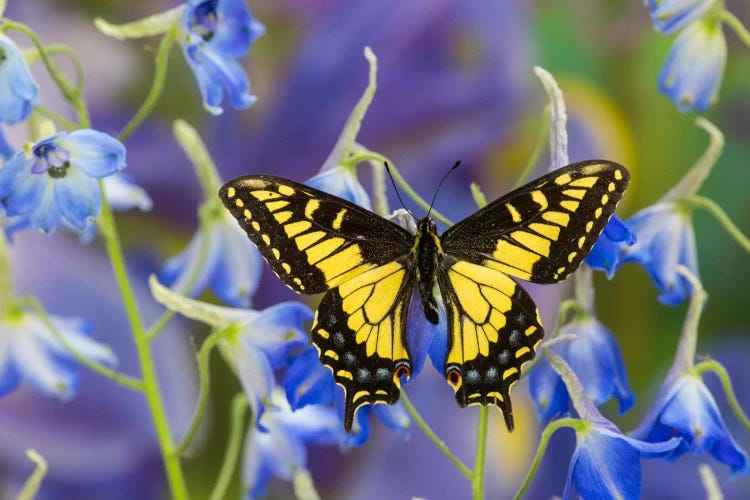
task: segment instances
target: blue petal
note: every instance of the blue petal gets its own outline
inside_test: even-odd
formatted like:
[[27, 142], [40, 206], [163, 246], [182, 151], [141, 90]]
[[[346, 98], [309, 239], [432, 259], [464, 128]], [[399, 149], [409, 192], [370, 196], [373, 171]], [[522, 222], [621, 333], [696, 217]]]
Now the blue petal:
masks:
[[378, 404], [373, 406], [373, 412], [380, 422], [390, 429], [405, 435], [409, 428], [411, 420], [407, 411], [402, 402], [400, 401], [393, 405]]
[[222, 113], [221, 103], [226, 92], [231, 105], [237, 109], [244, 109], [250, 106], [256, 101], [256, 97], [249, 93], [249, 84], [244, 71], [237, 61], [214, 51], [207, 47], [200, 45], [186, 50], [187, 59], [197, 79], [203, 97], [204, 105], [211, 113], [218, 114]]
[[120, 141], [104, 133], [90, 129], [81, 129], [70, 133], [57, 140], [58, 145], [69, 152], [71, 167], [79, 169], [91, 177], [100, 178], [108, 176], [125, 168], [125, 148]]
[[320, 362], [316, 349], [311, 345], [296, 357], [284, 376], [283, 385], [287, 399], [292, 409], [296, 410], [310, 404], [326, 404], [333, 401], [336, 385], [331, 371]]
[[675, 40], [659, 77], [659, 90], [670, 98], [682, 112], [694, 109], [699, 112], [705, 111], [717, 100], [726, 62], [727, 48], [720, 21], [698, 21], [687, 27]]
[[671, 397], [665, 401], [659, 417], [659, 423], [665, 427], [673, 429], [676, 433], [684, 438], [692, 453], [699, 454], [710, 451], [716, 459], [730, 466], [733, 472], [747, 471], [747, 457], [737, 446], [728, 431], [712, 395], [700, 379], [690, 375], [685, 375], [679, 379], [670, 393]]
[[227, 219], [221, 223], [217, 223], [212, 235], [219, 240], [215, 243], [220, 247], [219, 251], [220, 257], [216, 263], [216, 267], [211, 278], [210, 286], [214, 292], [223, 302], [236, 307], [249, 307], [251, 303], [251, 298], [257, 290], [264, 264], [257, 248], [235, 222]]
[[0, 204], [8, 216], [28, 214], [38, 206], [43, 195], [47, 181], [47, 175], [38, 175], [31, 173], [30, 168], [32, 161], [27, 159], [23, 154], [19, 154], [6, 164], [0, 168]]
[[415, 291], [410, 302], [407, 318], [407, 328], [406, 337], [411, 359], [412, 370], [411, 377], [414, 377], [420, 373], [425, 361], [429, 350], [438, 331], [446, 331], [446, 325], [444, 307], [441, 300], [438, 305], [440, 322], [435, 326], [427, 320], [423, 311], [419, 297], [418, 292]]
[[529, 391], [536, 408], [540, 421], [544, 423], [548, 422], [554, 418], [567, 414], [571, 412], [570, 398], [563, 382], [561, 378], [553, 368], [547, 359], [543, 357], [529, 373]]
[[258, 423], [262, 416], [263, 408], [263, 400], [269, 397], [275, 384], [273, 369], [269, 361], [262, 351], [258, 349], [246, 338], [241, 338], [233, 347], [238, 376], [244, 391], [248, 398], [252, 412], [253, 419]]
[[632, 246], [636, 241], [636, 236], [626, 224], [617, 215], [613, 215], [589, 254], [585, 259], [585, 263], [594, 269], [604, 270], [610, 280], [619, 266], [620, 262], [621, 249], [627, 246]]
[[16, 152], [12, 146], [8, 142], [5, 134], [0, 127], [0, 155], [6, 162], [16, 154]]
[[303, 345], [308, 341], [304, 323], [312, 321], [314, 317], [313, 312], [306, 306], [296, 301], [289, 301], [274, 305], [262, 311], [243, 327], [242, 336], [265, 353], [274, 368], [278, 368], [286, 364], [288, 352], [291, 348]]
[[104, 189], [108, 203], [113, 210], [128, 210], [133, 208], [137, 208], [143, 211], [150, 211], [153, 205], [152, 201], [144, 189], [136, 185], [132, 178], [124, 173], [120, 173], [104, 178]]
[[81, 231], [85, 229], [90, 220], [98, 216], [101, 210], [101, 193], [98, 181], [71, 167], [64, 178], [55, 179], [51, 181], [54, 188], [55, 200], [66, 222], [76, 230]]
[[19, 49], [10, 39], [3, 35], [0, 39], [0, 48], [3, 52], [0, 64], [0, 121], [4, 122], [13, 123], [26, 119], [38, 104], [38, 88]]
[[370, 199], [363, 187], [359, 183], [354, 173], [340, 166], [337, 166], [325, 171], [320, 172], [305, 182], [306, 185], [347, 200], [369, 210], [373, 210]]
[[[158, 274], [160, 282], [181, 294], [194, 297], [203, 292], [208, 285], [212, 278], [212, 274], [217, 267], [222, 256], [218, 238], [213, 237], [215, 233], [213, 225], [208, 228], [200, 227], [184, 251], [168, 259]], [[200, 258], [203, 242], [203, 231], [210, 231], [206, 237], [208, 247], [202, 263]], [[192, 286], [188, 290], [188, 285], [192, 282]]]
[[253, 18], [244, 0], [221, 0], [217, 5], [217, 11], [219, 18], [214, 35], [207, 44], [213, 49], [219, 51], [236, 58], [244, 56], [247, 52], [251, 43], [265, 33], [265, 28], [260, 22]]
[[689, 215], [681, 211], [672, 203], [658, 203], [635, 214], [628, 222], [639, 239], [632, 247], [625, 249], [622, 262], [638, 262], [646, 268], [660, 293], [659, 300], [666, 305], [677, 305], [687, 298], [690, 289], [685, 280], [676, 274], [676, 265], [681, 264], [698, 276], [696, 258], [695, 239]]
[[17, 388], [21, 381], [21, 375], [14, 361], [11, 357], [7, 357], [1, 365], [0, 363], [0, 397], [1, 397], [11, 392]]
[[586, 433], [580, 440], [576, 460], [572, 465], [572, 481], [582, 498], [611, 499], [631, 499], [635, 500], [640, 499], [641, 473], [639, 452], [623, 440], [600, 433], [594, 430]]
[[669, 34], [674, 33], [686, 27], [704, 15], [715, 4], [715, 0], [648, 0], [649, 7], [653, 23], [656, 30], [664, 34]]
[[55, 230], [61, 219], [62, 215], [56, 202], [55, 197], [54, 188], [51, 182], [44, 182], [45, 188], [38, 205], [33, 211], [31, 215], [31, 224], [33, 228], [47, 234], [51, 234]]

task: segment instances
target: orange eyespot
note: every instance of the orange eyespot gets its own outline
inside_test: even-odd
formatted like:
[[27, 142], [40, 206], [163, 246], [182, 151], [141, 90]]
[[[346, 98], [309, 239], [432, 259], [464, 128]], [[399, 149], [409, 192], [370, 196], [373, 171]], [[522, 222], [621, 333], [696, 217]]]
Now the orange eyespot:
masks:
[[460, 373], [457, 368], [451, 368], [448, 372], [446, 378], [449, 383], [454, 389], [455, 392], [461, 387], [462, 383], [462, 378]]
[[394, 383], [400, 387], [401, 377], [405, 375], [407, 382], [411, 377], [410, 370], [408, 366], [404, 364], [397, 366], [394, 372], [393, 379], [394, 377]]

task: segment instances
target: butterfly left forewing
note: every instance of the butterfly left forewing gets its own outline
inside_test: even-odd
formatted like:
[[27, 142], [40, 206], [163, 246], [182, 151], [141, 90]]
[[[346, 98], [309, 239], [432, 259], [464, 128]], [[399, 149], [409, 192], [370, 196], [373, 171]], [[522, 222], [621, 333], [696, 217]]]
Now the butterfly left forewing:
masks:
[[266, 175], [249, 175], [231, 180], [220, 189], [219, 196], [221, 200], [260, 251], [262, 255], [280, 279], [296, 292], [310, 294], [322, 293], [368, 270], [392, 261], [409, 251], [413, 237], [399, 226], [373, 213], [345, 200], [281, 177]]
[[344, 425], [347, 432], [351, 430], [356, 410], [362, 405], [382, 403], [392, 404], [397, 401], [400, 393], [400, 377], [411, 375], [411, 364], [405, 334], [407, 313], [414, 284], [414, 273], [407, 259], [402, 258], [366, 272], [327, 292], [320, 303], [312, 329], [312, 341], [318, 350], [321, 362], [331, 370], [337, 383], [345, 390], [345, 412]]
[[503, 273], [488, 267], [448, 257], [439, 271], [438, 282], [446, 310], [448, 333], [448, 349], [445, 364], [445, 377], [454, 389], [457, 401], [461, 407], [474, 404], [496, 405], [502, 410], [508, 430], [512, 431], [514, 426], [510, 394], [511, 387], [519, 378], [523, 364], [533, 359], [536, 347], [543, 337], [544, 333], [536, 306], [525, 290], [512, 279]]
[[440, 238], [445, 252], [458, 258], [490, 267], [524, 280], [539, 283], [555, 283], [564, 279], [577, 268], [590, 251], [615, 209], [629, 181], [629, 173], [624, 167], [616, 163], [603, 160], [592, 160], [563, 167], [503, 196], [447, 230]]

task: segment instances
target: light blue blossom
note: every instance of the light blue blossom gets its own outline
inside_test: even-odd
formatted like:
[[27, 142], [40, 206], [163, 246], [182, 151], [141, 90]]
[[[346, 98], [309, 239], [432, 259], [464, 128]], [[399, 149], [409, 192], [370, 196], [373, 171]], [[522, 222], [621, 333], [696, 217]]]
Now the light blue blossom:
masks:
[[168, 259], [159, 275], [160, 281], [178, 292], [194, 297], [209, 287], [223, 302], [236, 307], [248, 307], [258, 286], [263, 268], [263, 262], [259, 252], [236, 222], [222, 211], [221, 215], [211, 216], [200, 226], [184, 251]]
[[341, 424], [332, 407], [320, 406], [309, 406], [293, 411], [280, 391], [274, 391], [270, 396], [271, 405], [261, 418], [260, 426], [251, 426], [246, 438], [243, 469], [243, 489], [247, 491], [246, 498], [256, 498], [262, 496], [265, 492], [269, 482], [274, 476], [291, 482], [297, 474], [307, 469], [307, 445], [314, 444], [335, 445], [340, 443], [342, 436]]
[[615, 214], [613, 214], [596, 243], [584, 261], [591, 268], [604, 271], [610, 280], [613, 276], [620, 264], [620, 258], [622, 249], [626, 246], [631, 246], [636, 242], [637, 238], [634, 232]]
[[690, 288], [685, 278], [677, 274], [676, 266], [681, 264], [697, 276], [697, 257], [695, 237], [689, 211], [680, 202], [666, 202], [658, 203], [638, 212], [628, 220], [628, 224], [637, 235], [638, 239], [632, 247], [625, 249], [621, 261], [622, 263], [633, 262], [641, 263], [648, 272], [660, 293], [658, 300], [666, 305], [678, 305], [688, 297]]
[[247, 108], [255, 102], [256, 98], [249, 93], [249, 82], [243, 69], [236, 59], [245, 56], [251, 43], [263, 34], [265, 30], [262, 24], [253, 18], [244, 0], [188, 0], [180, 20], [180, 41], [186, 58], [198, 82], [203, 99], [204, 107], [213, 114], [220, 114], [223, 110], [221, 106], [225, 93], [232, 107], [239, 109]]
[[610, 421], [599, 415], [598, 419], [587, 422], [587, 426], [577, 433], [577, 444], [571, 460], [566, 486], [563, 495], [564, 500], [570, 499], [573, 487], [583, 499], [602, 499], [607, 498], [629, 500], [636, 500], [640, 498], [641, 482], [641, 472], [640, 459], [645, 458], [666, 458], [682, 441], [676, 437], [656, 443], [646, 442], [626, 436]]
[[682, 444], [672, 452], [672, 457], [676, 457], [688, 451], [695, 454], [709, 453], [717, 460], [729, 466], [733, 472], [748, 474], [748, 457], [739, 447], [730, 434], [722, 418], [715, 400], [701, 379], [697, 376], [690, 373], [685, 373], [676, 379], [667, 381], [647, 417], [633, 435], [650, 442], [659, 441], [672, 436], [679, 436], [683, 438]]
[[[635, 397], [629, 386], [622, 355], [614, 337], [604, 325], [591, 315], [581, 319], [576, 319], [564, 326], [560, 331], [561, 340], [549, 347], [564, 359], [576, 374], [583, 385], [586, 394], [597, 406], [603, 404], [613, 397], [618, 400], [621, 414], [632, 407]], [[529, 389], [542, 421], [547, 421], [554, 417], [566, 414], [570, 409], [570, 402], [567, 390], [560, 377], [545, 358], [529, 373]], [[574, 337], [563, 341], [562, 336]]]
[[15, 123], [27, 118], [38, 104], [38, 88], [33, 78], [21, 52], [13, 41], [5, 35], [0, 34], [0, 122]]
[[[78, 363], [73, 356], [56, 338], [42, 318], [35, 313], [18, 308], [11, 308], [0, 321], [0, 397], [17, 388], [21, 382], [27, 383], [36, 390], [46, 395], [58, 397], [63, 400], [68, 400], [74, 397], [77, 391], [79, 378]], [[67, 345], [83, 356], [107, 366], [112, 367], [116, 365], [116, 358], [110, 349], [88, 338], [90, 326], [78, 319], [50, 316], [50, 321]]]
[[0, 168], [0, 205], [8, 217], [19, 216], [29, 217], [30, 226], [45, 233], [52, 233], [61, 222], [79, 232], [84, 230], [88, 223], [100, 214], [101, 206], [101, 191], [96, 179], [106, 177], [125, 168], [125, 148], [120, 142], [108, 135], [91, 129], [83, 129], [68, 133], [60, 133], [41, 140], [29, 148], [28, 153], [19, 153]]
[[676, 437], [657, 443], [646, 442], [625, 435], [610, 421], [603, 417], [594, 404], [587, 396], [580, 379], [560, 356], [544, 347], [544, 353], [563, 381], [581, 421], [579, 425], [575, 427], [577, 443], [571, 459], [568, 476], [563, 494], [563, 500], [569, 499], [574, 488], [582, 498], [605, 498], [640, 499], [641, 477], [640, 458], [655, 458], [668, 456], [681, 443], [681, 439]]
[[723, 34], [721, 22], [717, 20], [699, 20], [684, 29], [675, 40], [659, 77], [658, 83], [660, 91], [669, 97], [681, 111], [695, 110], [702, 113], [717, 101], [727, 56], [727, 45]]
[[715, 0], [647, 0], [651, 15], [653, 24], [656, 30], [665, 34], [670, 34], [681, 30], [702, 17], [714, 6], [719, 3]]
[[152, 201], [147, 192], [135, 183], [132, 177], [124, 173], [118, 173], [103, 179], [105, 195], [110, 206], [113, 210], [120, 211], [130, 210], [136, 208], [142, 211], [150, 211], [153, 205]]

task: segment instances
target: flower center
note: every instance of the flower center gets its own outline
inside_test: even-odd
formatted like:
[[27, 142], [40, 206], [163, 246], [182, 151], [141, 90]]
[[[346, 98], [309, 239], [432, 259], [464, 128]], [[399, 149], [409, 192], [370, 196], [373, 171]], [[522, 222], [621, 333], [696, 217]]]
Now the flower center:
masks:
[[35, 146], [32, 151], [36, 159], [31, 171], [36, 174], [41, 174], [46, 173], [53, 178], [61, 178], [65, 177], [70, 166], [68, 151], [52, 142], [44, 142]]
[[190, 27], [191, 31], [202, 38], [206, 42], [210, 41], [213, 37], [218, 19], [218, 15], [216, 11], [218, 0], [207, 0], [198, 5], [193, 9]]

